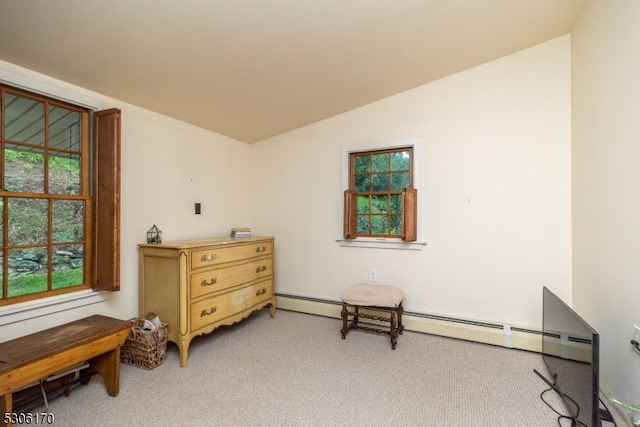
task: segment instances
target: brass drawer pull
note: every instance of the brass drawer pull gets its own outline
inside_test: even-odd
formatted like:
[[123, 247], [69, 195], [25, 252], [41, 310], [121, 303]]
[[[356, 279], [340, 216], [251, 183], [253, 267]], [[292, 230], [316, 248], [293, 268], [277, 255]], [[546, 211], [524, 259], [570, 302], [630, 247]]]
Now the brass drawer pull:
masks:
[[260, 246], [262, 247], [257, 247], [256, 250], [257, 253], [264, 252], [268, 249], [267, 248], [266, 246]]
[[201, 311], [200, 316], [200, 317], [204, 317], [208, 315], [214, 314], [217, 310], [217, 305], [216, 307], [212, 307], [207, 311], [206, 309]]
[[213, 285], [217, 283], [217, 278], [213, 277], [208, 283], [206, 279], [203, 279], [201, 283], [201, 287], [203, 287]]
[[258, 290], [256, 293], [256, 297], [264, 294], [267, 292], [266, 289], [266, 288], [261, 289], [263, 290]]
[[256, 273], [258, 273], [263, 272], [267, 270], [267, 267], [263, 265], [263, 266], [260, 267], [260, 266], [256, 268]]
[[204, 255], [200, 258], [201, 262], [213, 261], [216, 260], [217, 257], [215, 253], [211, 254], [209, 258], [207, 255]]

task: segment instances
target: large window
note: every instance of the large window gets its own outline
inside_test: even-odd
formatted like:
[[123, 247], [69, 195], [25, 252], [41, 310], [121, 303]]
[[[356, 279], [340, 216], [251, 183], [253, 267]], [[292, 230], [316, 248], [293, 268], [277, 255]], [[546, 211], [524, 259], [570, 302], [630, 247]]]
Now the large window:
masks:
[[394, 243], [399, 241], [412, 242], [417, 241], [417, 192], [415, 184], [415, 157], [418, 146], [417, 139], [386, 144], [373, 144], [369, 146], [343, 150], [348, 171], [344, 200], [344, 230], [343, 241], [369, 241]]
[[100, 166], [100, 162], [92, 162], [90, 138], [90, 111], [85, 108], [0, 84], [0, 261], [2, 265], [0, 280], [0, 306], [88, 288], [95, 284], [96, 230], [96, 205], [91, 185], [92, 175]]

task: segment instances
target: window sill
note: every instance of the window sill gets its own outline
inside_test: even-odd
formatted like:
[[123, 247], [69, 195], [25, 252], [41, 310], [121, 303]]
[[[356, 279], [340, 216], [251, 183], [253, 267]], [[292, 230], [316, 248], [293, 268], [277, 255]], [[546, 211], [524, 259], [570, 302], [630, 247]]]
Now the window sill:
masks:
[[45, 298], [39, 300], [20, 303], [4, 307], [0, 307], [0, 326], [34, 318], [37, 317], [84, 306], [108, 300], [108, 292], [97, 292], [89, 289], [81, 291]]
[[363, 238], [349, 239], [339, 238], [337, 240], [342, 247], [378, 248], [385, 249], [412, 250], [422, 250], [423, 246], [426, 246], [427, 242], [423, 241], [407, 242], [397, 239], [373, 238]]

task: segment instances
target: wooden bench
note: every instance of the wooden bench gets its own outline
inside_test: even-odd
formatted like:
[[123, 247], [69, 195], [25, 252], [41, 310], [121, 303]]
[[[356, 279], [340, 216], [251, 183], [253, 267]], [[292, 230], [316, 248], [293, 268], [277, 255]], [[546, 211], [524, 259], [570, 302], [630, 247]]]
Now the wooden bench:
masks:
[[0, 424], [5, 423], [5, 413], [11, 414], [13, 410], [13, 392], [23, 387], [87, 361], [89, 366], [86, 370], [100, 374], [103, 378], [109, 396], [116, 396], [119, 391], [120, 365], [120, 348], [124, 343], [132, 326], [131, 322], [98, 315], [89, 317], [9, 341], [0, 344]]

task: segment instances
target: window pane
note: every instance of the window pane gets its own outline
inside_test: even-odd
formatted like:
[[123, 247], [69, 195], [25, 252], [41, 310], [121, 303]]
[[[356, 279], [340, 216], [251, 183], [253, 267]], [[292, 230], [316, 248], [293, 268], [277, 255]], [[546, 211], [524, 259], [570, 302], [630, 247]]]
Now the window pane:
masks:
[[14, 191], [44, 193], [44, 151], [39, 149], [26, 149], [22, 147], [7, 144], [5, 151], [5, 161], [4, 170], [5, 188], [9, 191]]
[[409, 169], [410, 159], [410, 155], [409, 150], [404, 151], [391, 153], [391, 170], [396, 171], [401, 171], [399, 170], [408, 171]]
[[384, 172], [389, 170], [389, 153], [383, 153], [381, 154], [376, 154], [372, 155], [373, 168], [371, 169], [375, 172]]
[[370, 232], [370, 219], [369, 215], [358, 215], [357, 220], [357, 233], [364, 234], [369, 234]]
[[391, 213], [402, 213], [403, 204], [402, 203], [402, 195], [398, 194], [392, 194], [390, 197]]
[[81, 193], [80, 156], [71, 154], [57, 154], [50, 151], [49, 158], [49, 174], [48, 181], [49, 193], [58, 194], [64, 194], [77, 195]]
[[390, 234], [395, 235], [401, 235], [402, 233], [402, 216], [400, 215], [391, 215], [390, 219], [391, 223], [391, 227]]
[[7, 93], [5, 97], [5, 138], [9, 140], [37, 145], [44, 145], [44, 126], [45, 122], [44, 115], [44, 103], [42, 102]]
[[355, 173], [369, 173], [370, 171], [370, 155], [364, 155], [360, 156], [355, 156]]
[[373, 182], [372, 191], [388, 191], [389, 189], [389, 174], [384, 173], [382, 174], [374, 174], [372, 175], [373, 179]]
[[27, 245], [47, 243], [48, 237], [48, 201], [45, 199], [21, 198], [8, 198], [8, 220], [9, 228], [8, 245]]
[[397, 191], [401, 190], [410, 186], [409, 177], [409, 172], [404, 172], [402, 173], [395, 173], [391, 174], [392, 184], [392, 189]]
[[372, 196], [372, 205], [371, 209], [372, 213], [384, 213], [386, 214], [389, 210], [388, 202], [388, 198], [385, 194], [385, 196]]
[[358, 192], [366, 192], [370, 191], [371, 183], [370, 179], [370, 175], [356, 175], [355, 178], [355, 191]]
[[12, 297], [46, 291], [47, 289], [47, 253], [46, 248], [28, 248], [24, 249], [15, 249], [9, 250], [8, 292], [8, 296]]
[[67, 246], [55, 247], [52, 259], [52, 289], [59, 289], [83, 284], [83, 275], [84, 245], [69, 245]]
[[369, 196], [358, 196], [357, 199], [357, 212], [360, 213], [369, 213], [370, 211], [370, 202], [369, 204], [370, 199]]
[[84, 201], [74, 200], [52, 200], [53, 224], [53, 242], [72, 242], [84, 240]]
[[[4, 231], [3, 233], [4, 227], [4, 214], [3, 216], [4, 210], [4, 198], [0, 196], [0, 245], [4, 244], [3, 238], [4, 240]], [[0, 258], [0, 260], [0, 266], [2, 263]]]
[[[3, 275], [0, 275], [0, 298], [4, 298], [4, 290]], [[4, 256], [5, 252], [4, 250], [0, 250], [0, 264], [4, 265]]]
[[388, 234], [389, 231], [388, 226], [388, 217], [385, 215], [371, 215], [371, 234]]
[[55, 149], [66, 150], [80, 152], [80, 112], [70, 110], [57, 106], [50, 106], [49, 111], [49, 147]]

